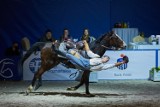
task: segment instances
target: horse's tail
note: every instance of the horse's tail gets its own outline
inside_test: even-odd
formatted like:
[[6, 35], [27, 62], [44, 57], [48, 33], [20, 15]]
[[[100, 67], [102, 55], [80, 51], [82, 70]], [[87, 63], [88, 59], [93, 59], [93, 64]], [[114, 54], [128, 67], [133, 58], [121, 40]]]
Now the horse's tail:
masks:
[[45, 42], [35, 42], [37, 43], [33, 44], [33, 46], [26, 52], [24, 56], [23, 55], [20, 61], [23, 66], [24, 61], [27, 59], [28, 59], [28, 58], [32, 53], [38, 51], [36, 50], [45, 46]]

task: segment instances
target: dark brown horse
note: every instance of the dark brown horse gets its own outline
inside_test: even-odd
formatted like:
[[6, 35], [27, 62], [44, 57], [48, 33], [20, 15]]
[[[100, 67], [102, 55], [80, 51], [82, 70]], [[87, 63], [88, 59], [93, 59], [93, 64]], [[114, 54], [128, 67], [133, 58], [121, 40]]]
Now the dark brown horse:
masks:
[[[34, 87], [35, 91], [37, 89], [41, 86], [41, 78], [42, 74], [48, 70], [49, 70], [59, 64], [60, 62], [66, 65], [67, 67], [72, 68], [76, 68], [68, 59], [60, 57], [58, 57], [58, 54], [62, 54], [61, 53], [53, 48], [48, 47], [41, 49], [41, 65], [37, 72], [34, 75], [34, 77], [31, 84], [28, 88], [26, 92], [26, 94], [29, 94], [30, 91], [31, 93]], [[124, 42], [118, 35], [113, 32], [110, 32], [103, 35], [98, 39], [92, 43], [90, 44], [91, 50], [95, 53], [100, 54], [98, 55], [102, 56], [106, 50], [111, 49], [117, 50], [122, 49], [123, 49], [127, 46], [126, 45]], [[73, 87], [70, 87], [66, 90], [75, 90], [77, 89], [85, 83], [86, 89], [86, 94], [88, 95], [90, 94], [89, 89], [89, 79], [90, 73], [91, 71], [80, 67], [84, 72], [82, 76], [81, 80], [79, 84]], [[26, 54], [24, 57], [25, 57], [25, 60], [29, 55]], [[24, 62], [24, 59], [23, 60]]]

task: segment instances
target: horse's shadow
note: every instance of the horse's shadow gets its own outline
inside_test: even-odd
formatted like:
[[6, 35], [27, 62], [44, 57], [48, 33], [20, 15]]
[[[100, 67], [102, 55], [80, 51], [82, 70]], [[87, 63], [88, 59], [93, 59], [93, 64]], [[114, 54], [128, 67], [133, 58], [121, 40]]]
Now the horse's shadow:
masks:
[[[101, 98], [114, 97], [124, 97], [127, 95], [119, 94], [113, 94], [101, 93], [97, 93], [86, 95], [88, 94], [82, 93], [77, 93], [73, 92], [75, 93], [63, 92], [32, 92], [28, 95], [32, 96], [39, 95], [47, 96], [50, 95], [61, 95], [59, 96], [63, 95], [61, 96], [75, 97], [97, 97]], [[24, 94], [25, 96], [25, 92], [21, 92], [18, 94]]]

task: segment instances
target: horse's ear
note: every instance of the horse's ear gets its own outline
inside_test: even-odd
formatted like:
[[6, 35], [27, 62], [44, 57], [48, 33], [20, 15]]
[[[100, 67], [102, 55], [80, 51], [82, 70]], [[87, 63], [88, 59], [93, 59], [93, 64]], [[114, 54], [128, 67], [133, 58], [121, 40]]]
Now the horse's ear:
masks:
[[112, 36], [112, 32], [108, 32], [107, 34], [106, 32], [106, 36], [110, 36], [108, 37]]
[[111, 31], [107, 33], [109, 34], [107, 35], [112, 36], [115, 32], [114, 31]]
[[111, 31], [110, 33], [112, 34], [109, 36], [113, 37], [117, 37], [115, 31]]
[[114, 32], [112, 29], [111, 34], [115, 34], [115, 30]]

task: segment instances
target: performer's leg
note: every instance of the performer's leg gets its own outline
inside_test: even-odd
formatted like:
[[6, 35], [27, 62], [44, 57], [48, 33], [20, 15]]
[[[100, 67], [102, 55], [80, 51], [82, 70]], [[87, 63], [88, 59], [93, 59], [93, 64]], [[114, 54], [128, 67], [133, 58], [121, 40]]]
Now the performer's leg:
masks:
[[84, 42], [84, 49], [87, 53], [87, 55], [91, 58], [101, 57], [97, 54], [94, 54], [90, 49], [88, 43], [87, 44], [86, 40], [82, 41]]
[[67, 52], [71, 54], [75, 57], [79, 59], [80, 59], [80, 55], [81, 56], [76, 50], [71, 49]]
[[67, 59], [71, 60], [72, 63], [78, 65], [82, 66], [83, 67], [84, 67], [83, 63], [77, 58], [74, 56], [70, 54], [66, 54]]
[[85, 52], [86, 51], [90, 51], [89, 45], [88, 44], [85, 39], [84, 41], [83, 39], [84, 47]]
[[66, 54], [66, 58], [70, 60], [71, 62], [72, 63], [76, 65], [77, 65], [84, 70], [89, 69], [90, 68], [89, 59], [86, 59], [81, 56], [80, 57], [82, 58], [78, 58], [74, 56], [71, 54]]

